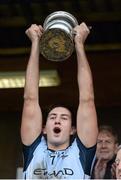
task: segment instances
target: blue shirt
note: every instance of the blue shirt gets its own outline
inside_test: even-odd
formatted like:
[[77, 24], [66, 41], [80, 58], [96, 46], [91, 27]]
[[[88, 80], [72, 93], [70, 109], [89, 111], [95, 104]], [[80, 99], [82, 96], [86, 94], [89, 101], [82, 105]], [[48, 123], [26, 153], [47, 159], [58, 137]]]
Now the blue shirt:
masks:
[[32, 145], [28, 146], [24, 146], [23, 150], [24, 156], [24, 171], [23, 173], [24, 179], [85, 179], [90, 178], [90, 172], [92, 164], [96, 149], [96, 146], [90, 147], [92, 148], [87, 148], [83, 145], [78, 137], [75, 137], [75, 138], [69, 147], [64, 150], [53, 151], [53, 150], [48, 149], [46, 141], [44, 137], [45, 136], [39, 136], [33, 143]]

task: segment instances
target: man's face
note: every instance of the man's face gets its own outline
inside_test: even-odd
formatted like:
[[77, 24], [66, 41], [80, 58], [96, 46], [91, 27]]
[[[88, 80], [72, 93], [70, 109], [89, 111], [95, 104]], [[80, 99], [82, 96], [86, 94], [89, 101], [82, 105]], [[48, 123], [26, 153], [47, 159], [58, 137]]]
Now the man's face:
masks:
[[118, 150], [116, 158], [116, 162], [115, 160], [116, 164], [116, 177], [117, 179], [121, 179], [121, 149], [119, 150]]
[[105, 130], [106, 131], [103, 131], [99, 132], [98, 138], [97, 141], [97, 146], [96, 155], [98, 159], [101, 158], [102, 158], [109, 161], [109, 159], [110, 161], [115, 154], [117, 149], [117, 144], [115, 143], [115, 139], [113, 135], [109, 132]]
[[56, 107], [49, 112], [48, 116], [47, 121], [44, 132], [47, 134], [47, 140], [49, 149], [50, 148], [57, 148], [64, 149], [69, 145], [70, 137], [71, 133], [72, 135], [72, 128], [71, 126], [72, 122], [71, 118], [71, 114], [69, 110], [63, 107]]

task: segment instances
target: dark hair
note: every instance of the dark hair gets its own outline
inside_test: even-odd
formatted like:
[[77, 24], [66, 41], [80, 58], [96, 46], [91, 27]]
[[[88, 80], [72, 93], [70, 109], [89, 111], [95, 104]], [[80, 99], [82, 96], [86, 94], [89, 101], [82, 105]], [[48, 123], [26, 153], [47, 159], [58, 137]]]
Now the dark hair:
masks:
[[111, 127], [113, 126], [107, 125], [103, 125], [99, 126], [99, 133], [103, 131], [106, 131], [110, 133], [110, 135], [111, 133], [114, 138], [115, 140], [115, 143], [118, 143], [118, 135], [116, 131]]
[[72, 125], [75, 126], [76, 126], [76, 118], [74, 117], [76, 117], [75, 113], [76, 115], [75, 110], [75, 109], [67, 105], [63, 104], [52, 104], [48, 107], [47, 108], [45, 111], [45, 118], [44, 116], [45, 121], [44, 119], [44, 124], [45, 124], [49, 113], [51, 110], [57, 107], [61, 107], [65, 108], [70, 111], [72, 120]]

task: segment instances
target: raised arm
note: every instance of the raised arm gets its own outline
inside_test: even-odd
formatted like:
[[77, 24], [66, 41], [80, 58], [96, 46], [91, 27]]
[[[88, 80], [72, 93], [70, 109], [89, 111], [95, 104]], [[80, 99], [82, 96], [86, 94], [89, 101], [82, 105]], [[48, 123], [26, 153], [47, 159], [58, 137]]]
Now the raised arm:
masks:
[[82, 142], [86, 147], [90, 147], [96, 144], [97, 137], [98, 131], [97, 123], [97, 119], [94, 101], [94, 99], [93, 84], [91, 71], [88, 63], [84, 48], [84, 43], [90, 31], [86, 25], [85, 23], [81, 23], [80, 25], [75, 27], [76, 34], [75, 39], [75, 45], [77, 56], [78, 74], [77, 73], [79, 92], [79, 104], [77, 114], [77, 133], [79, 137]]
[[42, 130], [42, 115], [41, 110], [39, 104], [39, 43], [41, 35], [43, 30], [41, 26], [37, 26], [36, 24], [30, 26], [30, 28], [26, 30], [26, 33], [29, 38], [30, 39], [32, 44], [31, 47], [31, 51], [30, 56], [27, 67], [25, 80], [24, 97], [24, 103], [22, 116], [21, 131], [21, 136], [23, 144], [28, 145], [32, 144], [33, 141], [38, 137]]

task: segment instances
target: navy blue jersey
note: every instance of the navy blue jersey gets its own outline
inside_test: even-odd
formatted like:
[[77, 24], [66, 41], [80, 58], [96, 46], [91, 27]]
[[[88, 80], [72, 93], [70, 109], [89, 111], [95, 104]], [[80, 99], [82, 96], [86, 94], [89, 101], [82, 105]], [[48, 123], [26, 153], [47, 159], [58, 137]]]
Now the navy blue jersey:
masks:
[[81, 179], [90, 178], [90, 171], [95, 153], [96, 149], [96, 145], [90, 148], [86, 148], [81, 142], [77, 136], [72, 143], [67, 149], [55, 151], [48, 149], [46, 141], [44, 137], [43, 136], [39, 136], [33, 143], [32, 145], [28, 146], [24, 146], [23, 150], [24, 156], [24, 169], [23, 176], [24, 174], [24, 179]]

